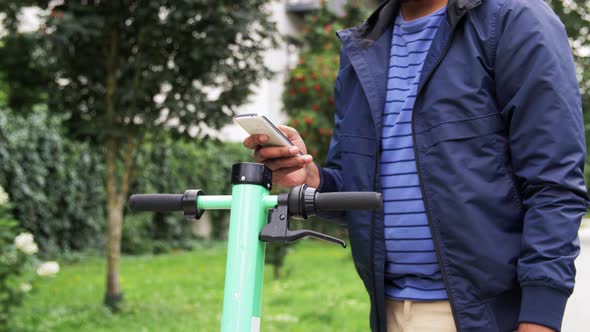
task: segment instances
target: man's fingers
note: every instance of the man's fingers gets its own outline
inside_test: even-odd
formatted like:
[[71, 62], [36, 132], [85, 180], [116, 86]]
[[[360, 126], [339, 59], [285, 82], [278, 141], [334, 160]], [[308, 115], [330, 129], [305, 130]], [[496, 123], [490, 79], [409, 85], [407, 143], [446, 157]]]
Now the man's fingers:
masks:
[[273, 171], [281, 170], [289, 168], [296, 168], [298, 169], [304, 166], [312, 160], [311, 156], [305, 155], [306, 156], [293, 157], [274, 159], [265, 161], [264, 163], [267, 167]]
[[295, 146], [273, 146], [269, 147], [262, 147], [255, 150], [253, 158], [258, 162], [262, 162], [268, 160], [279, 158], [286, 158], [295, 156], [299, 153], [299, 149]]
[[[301, 170], [302, 166], [298, 166], [294, 167], [286, 168], [275, 171], [274, 170], [272, 174], [273, 176], [273, 183], [279, 183], [284, 180], [286, 176], [287, 176], [291, 173]], [[283, 184], [286, 186], [290, 186], [294, 184], [292, 184]]]
[[248, 137], [243, 141], [243, 145], [247, 148], [251, 149], [255, 149], [261, 145], [267, 142], [269, 138], [267, 135], [261, 134], [256, 134]]
[[296, 139], [301, 139], [299, 134], [294, 128], [287, 126], [283, 125], [279, 125], [278, 128], [290, 141], [292, 141]]

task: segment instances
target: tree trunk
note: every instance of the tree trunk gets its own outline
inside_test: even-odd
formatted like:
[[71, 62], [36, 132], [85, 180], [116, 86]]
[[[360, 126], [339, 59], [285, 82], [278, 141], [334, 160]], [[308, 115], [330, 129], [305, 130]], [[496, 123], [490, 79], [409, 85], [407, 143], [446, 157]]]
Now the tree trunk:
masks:
[[111, 310], [116, 311], [119, 309], [119, 305], [122, 300], [122, 295], [119, 280], [120, 253], [122, 229], [123, 217], [123, 206], [119, 203], [117, 198], [113, 199], [109, 196], [107, 210], [108, 208], [108, 226], [107, 235], [108, 239], [107, 243], [107, 281], [105, 299], [105, 303]]
[[[135, 158], [142, 143], [142, 138], [136, 139], [132, 137], [126, 137], [127, 142], [124, 150], [119, 151], [120, 144], [112, 138], [107, 140], [105, 148], [105, 155], [107, 172], [106, 177], [107, 207], [108, 218], [107, 239], [107, 276], [105, 300], [105, 304], [114, 311], [118, 311], [118, 306], [122, 300], [122, 294], [119, 282], [119, 265], [124, 209], [130, 185], [133, 180], [135, 171]], [[122, 152], [122, 167], [118, 168], [117, 158]]]
[[[125, 194], [122, 187], [126, 179], [121, 178], [120, 185], [118, 185], [118, 166], [117, 161], [119, 154], [120, 141], [111, 136], [105, 141], [105, 158], [107, 171], [106, 178], [107, 208], [107, 272], [106, 289], [104, 301], [105, 305], [114, 312], [118, 310], [122, 297], [119, 280], [120, 247], [123, 217], [123, 203], [122, 199]], [[105, 82], [106, 90], [105, 100], [106, 104], [106, 113], [108, 121], [112, 121], [115, 112], [114, 101], [114, 95], [117, 85], [115, 60], [117, 56], [118, 40], [117, 29], [112, 29], [110, 41], [106, 55], [106, 78]]]
[[116, 145], [112, 139], [106, 145], [106, 158], [107, 174], [106, 178], [107, 200], [107, 213], [108, 217], [107, 224], [107, 269], [106, 292], [104, 302], [111, 310], [117, 311], [122, 298], [119, 280], [119, 268], [123, 215], [123, 203], [117, 188], [117, 180]]
[[[137, 153], [141, 147], [143, 140], [143, 136], [127, 132], [123, 135], [107, 136], [105, 143], [105, 158], [107, 171], [106, 178], [107, 206], [108, 221], [107, 234], [107, 274], [105, 300], [105, 304], [114, 311], [117, 311], [122, 300], [122, 294], [119, 279], [120, 252], [124, 209], [130, 185], [133, 180]], [[114, 27], [111, 31], [109, 43], [105, 53], [106, 58], [105, 93], [106, 115], [108, 126], [116, 127], [115, 114], [115, 93], [117, 86], [116, 64], [118, 45], [118, 31]], [[140, 85], [140, 67], [136, 66], [133, 82], [136, 91]], [[134, 100], [130, 106], [134, 113], [136, 106]], [[142, 39], [142, 33], [140, 29], [138, 40]]]

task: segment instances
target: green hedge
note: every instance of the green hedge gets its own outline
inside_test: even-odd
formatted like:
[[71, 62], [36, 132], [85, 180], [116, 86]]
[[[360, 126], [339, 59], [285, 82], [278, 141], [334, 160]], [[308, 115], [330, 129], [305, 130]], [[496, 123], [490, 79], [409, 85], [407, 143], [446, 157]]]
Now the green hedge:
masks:
[[93, 151], [88, 144], [71, 142], [65, 139], [60, 131], [60, 119], [50, 117], [42, 110], [37, 110], [25, 116], [18, 116], [9, 110], [0, 110], [0, 186], [5, 188], [13, 204], [13, 214], [20, 222], [22, 227], [34, 234], [43, 252], [66, 251], [74, 251], [101, 245], [104, 226], [104, 194], [102, 177], [103, 168], [97, 153]]
[[[78, 251], [91, 248], [101, 248], [104, 244], [105, 212], [104, 167], [101, 154], [88, 144], [71, 141], [61, 133], [61, 119], [48, 116], [44, 110], [36, 110], [24, 116], [8, 110], [0, 110], [0, 186], [4, 187], [13, 203], [13, 214], [20, 222], [22, 227], [32, 232], [44, 252], [58, 252]], [[202, 188], [209, 194], [229, 194], [231, 190], [229, 178], [233, 162], [250, 160], [250, 153], [239, 143], [223, 143], [211, 140], [178, 141], [169, 136], [149, 138], [140, 155], [137, 174], [131, 193], [168, 192], [180, 193], [189, 188]], [[169, 248], [188, 248], [191, 238], [191, 225], [179, 214], [128, 215], [124, 224], [123, 249], [125, 253], [165, 252]], [[221, 237], [227, 225], [214, 221], [214, 236]], [[223, 212], [213, 212], [212, 217], [217, 220]]]
[[[150, 140], [153, 141], [145, 147], [139, 163], [138, 175], [131, 193], [181, 193], [188, 189], [203, 189], [206, 194], [222, 195], [231, 193], [230, 175], [232, 165], [237, 162], [251, 160], [250, 152], [239, 143], [222, 143], [214, 140], [176, 141], [169, 137]], [[123, 236], [122, 249], [124, 253], [133, 254], [151, 252], [158, 253], [167, 252], [166, 244], [172, 248], [191, 249], [190, 241], [193, 237], [191, 231], [192, 223], [185, 220], [181, 213], [166, 214], [155, 213], [146, 220], [144, 215], [127, 215], [123, 228]], [[207, 211], [212, 219], [212, 235], [214, 239], [222, 239], [227, 229], [227, 225], [221, 222], [226, 211]], [[140, 241], [146, 236], [155, 241], [147, 244]]]

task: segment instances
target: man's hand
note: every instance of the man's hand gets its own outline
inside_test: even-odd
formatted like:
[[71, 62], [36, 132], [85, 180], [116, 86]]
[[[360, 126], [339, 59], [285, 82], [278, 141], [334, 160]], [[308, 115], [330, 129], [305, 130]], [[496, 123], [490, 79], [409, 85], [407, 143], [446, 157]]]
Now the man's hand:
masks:
[[[306, 183], [311, 187], [316, 188], [319, 186], [319, 169], [312, 163], [313, 159], [312, 156], [307, 154], [307, 150], [305, 144], [300, 136], [295, 129], [285, 126], [278, 126], [279, 130], [295, 145], [294, 147], [280, 146], [274, 146], [262, 147], [260, 146], [269, 140], [268, 136], [261, 134], [248, 136], [243, 142], [244, 146], [255, 151], [253, 157], [256, 162], [262, 163], [267, 167], [273, 171], [273, 182], [284, 187], [289, 187]], [[303, 156], [298, 155], [299, 151], [303, 152]]]
[[555, 330], [549, 328], [544, 326], [530, 323], [520, 323], [519, 327], [518, 332], [555, 332]]

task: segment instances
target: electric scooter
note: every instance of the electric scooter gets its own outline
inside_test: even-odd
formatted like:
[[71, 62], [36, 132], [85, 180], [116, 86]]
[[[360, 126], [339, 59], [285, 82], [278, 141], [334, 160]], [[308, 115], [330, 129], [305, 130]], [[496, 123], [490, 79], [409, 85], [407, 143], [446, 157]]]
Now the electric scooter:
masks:
[[272, 172], [262, 164], [252, 163], [238, 163], [233, 165], [231, 177], [232, 195], [205, 195], [203, 190], [187, 190], [182, 194], [142, 194], [132, 195], [129, 200], [130, 210], [137, 211], [168, 212], [181, 211], [188, 220], [198, 220], [206, 210], [219, 209], [231, 209], [230, 218], [224, 296], [221, 327], [221, 332], [260, 332], [260, 327], [264, 261], [266, 242], [288, 243], [307, 237], [323, 240], [346, 247], [345, 241], [313, 230], [290, 230], [289, 226], [291, 217], [305, 219], [320, 212], [358, 210], [376, 210], [382, 207], [381, 193], [372, 192], [345, 192], [319, 193], [313, 188], [303, 185], [291, 188], [289, 192], [277, 195], [269, 195], [272, 188]]

